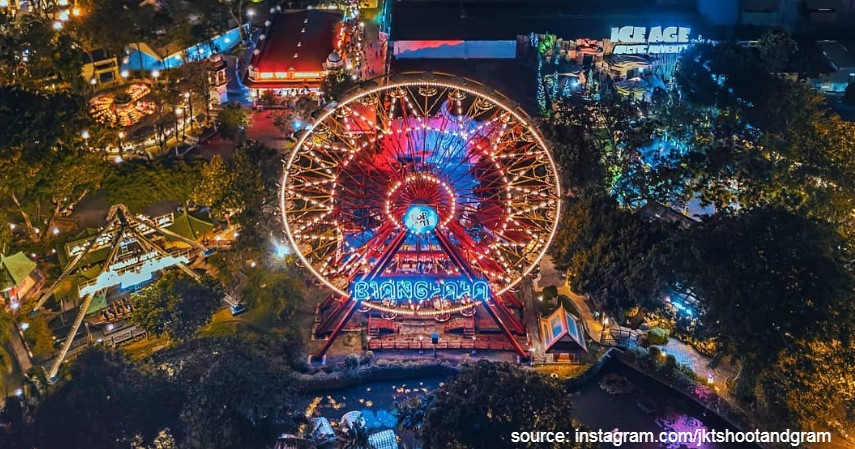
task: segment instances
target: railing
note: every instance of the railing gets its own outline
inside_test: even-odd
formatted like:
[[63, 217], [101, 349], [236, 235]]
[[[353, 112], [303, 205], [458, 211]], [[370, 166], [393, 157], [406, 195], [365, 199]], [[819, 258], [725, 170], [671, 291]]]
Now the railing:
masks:
[[135, 340], [146, 335], [146, 331], [135, 326], [115, 332], [108, 337], [105, 336], [103, 343], [111, 347], [114, 347], [130, 340]]
[[[190, 260], [193, 250], [189, 248], [184, 248], [182, 249], [175, 249], [169, 252], [171, 257], [179, 258], [184, 257]], [[118, 275], [121, 275], [128, 272], [137, 270], [145, 261], [140, 261], [138, 262], [115, 270]], [[99, 283], [99, 278], [95, 278], [78, 284], [78, 295], [82, 296], [81, 292], [85, 290], [88, 287], [94, 286]], [[120, 263], [122, 261], [118, 259], [116, 263]]]
[[621, 328], [614, 328], [602, 331], [600, 338], [600, 343], [606, 346], [610, 346], [628, 349], [638, 347], [642, 336], [637, 331]]

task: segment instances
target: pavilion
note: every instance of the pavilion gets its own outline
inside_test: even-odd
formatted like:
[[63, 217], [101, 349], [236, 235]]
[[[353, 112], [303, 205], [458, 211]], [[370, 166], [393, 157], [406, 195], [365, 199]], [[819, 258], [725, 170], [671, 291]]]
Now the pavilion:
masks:
[[7, 256], [0, 254], [0, 297], [4, 302], [13, 307], [29, 296], [37, 291], [44, 281], [44, 277], [37, 268], [37, 264], [22, 252], [20, 252]]
[[252, 91], [254, 98], [258, 98], [262, 91], [272, 91], [278, 95], [290, 95], [305, 94], [319, 91], [321, 84], [329, 69], [343, 64], [342, 57], [338, 49], [343, 37], [343, 30], [340, 24], [342, 18], [341, 14], [335, 11], [313, 9], [281, 13], [273, 17], [268, 27], [259, 38], [258, 46], [254, 51], [247, 71], [245, 83]]
[[582, 352], [587, 352], [587, 347], [585, 339], [585, 334], [581, 320], [574, 315], [569, 313], [561, 304], [554, 312], [547, 317], [541, 319], [541, 332], [546, 354], [554, 354], [555, 359], [559, 359], [572, 357]]

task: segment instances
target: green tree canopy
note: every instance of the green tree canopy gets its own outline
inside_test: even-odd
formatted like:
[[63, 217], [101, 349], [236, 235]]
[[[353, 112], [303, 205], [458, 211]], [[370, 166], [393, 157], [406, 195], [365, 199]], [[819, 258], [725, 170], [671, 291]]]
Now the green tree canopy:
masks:
[[53, 28], [53, 19], [45, 15], [33, 14], [20, 14], [16, 16], [5, 12], [0, 13], [0, 50], [0, 84], [9, 86], [13, 85], [31, 90], [49, 91], [70, 89], [81, 89], [84, 85], [80, 76], [82, 64], [82, 51], [72, 35], [66, 30], [58, 31]]
[[103, 182], [108, 200], [111, 204], [125, 204], [131, 211], [141, 213], [150, 207], [158, 203], [168, 201], [176, 201], [183, 202], [190, 198], [191, 194], [198, 186], [201, 180], [201, 174], [202, 164], [194, 161], [186, 161], [179, 159], [168, 159], [155, 162], [129, 161], [118, 166], [108, 174]]
[[142, 373], [120, 353], [89, 349], [80, 354], [73, 363], [68, 373], [71, 380], [64, 382], [39, 405], [32, 426], [19, 436], [26, 442], [21, 447], [67, 448], [72, 449], [113, 449], [130, 446], [131, 440], [139, 435], [149, 442], [162, 429], [177, 422], [183, 398], [182, 392], [158, 377]]
[[855, 318], [855, 303], [853, 299], [853, 277], [847, 266], [852, 257], [846, 254], [843, 238], [829, 225], [776, 208], [760, 208], [736, 215], [719, 215], [688, 232], [676, 246], [679, 251], [673, 260], [703, 304], [705, 323], [732, 352], [748, 359], [767, 361], [794, 341], [822, 338], [843, 340]]
[[568, 271], [570, 285], [576, 292], [588, 294], [601, 305], [613, 311], [655, 304], [669, 281], [668, 270], [663, 269], [665, 256], [660, 250], [671, 234], [672, 228], [658, 223], [648, 223], [630, 211], [619, 207], [612, 198], [596, 194], [589, 194], [570, 200], [550, 250], [555, 266], [559, 269]]
[[675, 78], [685, 105], [669, 108], [670, 112], [680, 111], [681, 120], [667, 120], [667, 113], [661, 121], [674, 135], [683, 137], [686, 150], [684, 156], [656, 175], [676, 183], [685, 183], [684, 198], [696, 195], [720, 209], [747, 209], [772, 204], [806, 215], [830, 221], [844, 229], [851, 228], [852, 212], [855, 208], [855, 167], [849, 162], [855, 157], [855, 125], [844, 121], [828, 110], [823, 96], [803, 83], [770, 73], [764, 62], [767, 58], [781, 59], [792, 45], [778, 37], [771, 37], [762, 52], [732, 44], [697, 45], [681, 56]]
[[181, 413], [181, 429], [184, 436], [181, 447], [205, 449], [259, 447], [269, 444], [277, 435], [269, 432], [269, 424], [290, 401], [294, 394], [293, 385], [287, 368], [276, 364], [244, 343], [231, 339], [224, 339], [212, 350], [201, 353], [193, 361], [188, 361], [181, 374], [181, 380], [187, 387], [188, 399]]
[[241, 108], [240, 104], [236, 103], [229, 103], [224, 106], [217, 116], [218, 128], [221, 135], [225, 138], [232, 140], [236, 140], [242, 134], [249, 123], [249, 112]]
[[210, 321], [212, 315], [220, 306], [224, 295], [216, 281], [207, 277], [198, 282], [184, 274], [173, 271], [166, 273], [159, 279], [139, 293], [132, 295], [135, 306], [131, 321], [147, 331], [159, 336], [166, 334], [177, 340], [186, 340], [195, 335], [199, 327]]
[[809, 340], [798, 340], [779, 353], [773, 363], [763, 373], [758, 382], [758, 394], [763, 409], [772, 417], [787, 423], [794, 423], [803, 429], [819, 430], [828, 428], [851, 431], [855, 426], [855, 326], [850, 325], [850, 332], [843, 339], [819, 337]]
[[467, 366], [452, 380], [440, 387], [430, 395], [423, 425], [423, 440], [425, 449], [467, 448], [476, 449], [496, 449], [530, 447], [581, 448], [586, 446], [575, 443], [512, 443], [511, 432], [523, 429], [536, 429], [540, 431], [559, 431], [575, 428], [571, 418], [572, 404], [567, 393], [559, 383], [532, 371], [524, 370], [510, 364], [480, 361], [476, 364]]

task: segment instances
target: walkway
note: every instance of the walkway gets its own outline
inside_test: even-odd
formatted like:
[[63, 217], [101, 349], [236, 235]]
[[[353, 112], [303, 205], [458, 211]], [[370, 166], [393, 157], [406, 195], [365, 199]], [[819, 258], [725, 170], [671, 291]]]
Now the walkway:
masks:
[[[671, 337], [666, 345], [661, 346], [665, 353], [674, 355], [678, 363], [688, 366], [693, 372], [702, 377], [712, 375], [715, 387], [718, 392], [727, 393], [727, 381], [736, 377], [739, 368], [732, 364], [723, 362], [713, 369], [709, 367], [711, 358], [700, 353], [691, 346]], [[604, 328], [599, 319], [595, 318], [585, 297], [573, 292], [562, 277], [560, 272], [555, 269], [551, 257], [547, 256], [540, 261], [541, 275], [536, 281], [536, 288], [540, 289], [549, 285], [557, 285], [559, 294], [565, 295], [571, 299], [581, 315], [590, 339], [599, 342]], [[609, 327], [614, 329], [615, 325], [614, 321]]]
[[361, 75], [362, 79], [366, 80], [383, 75], [386, 67], [386, 45], [380, 43], [378, 39], [379, 35], [379, 28], [375, 21], [365, 21], [365, 32], [366, 44], [365, 53], [366, 64], [362, 66]]

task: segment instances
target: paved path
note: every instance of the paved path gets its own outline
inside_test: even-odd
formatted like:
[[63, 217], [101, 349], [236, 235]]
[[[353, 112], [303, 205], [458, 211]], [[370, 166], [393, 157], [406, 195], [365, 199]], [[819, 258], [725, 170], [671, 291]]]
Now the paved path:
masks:
[[[683, 343], [678, 340], [671, 338], [663, 348], [666, 353], [674, 355], [678, 362], [689, 367], [698, 375], [702, 377], [712, 375], [714, 384], [717, 391], [727, 393], [726, 383], [737, 375], [738, 367], [728, 362], [722, 362], [714, 369], [709, 367], [711, 358], [700, 353], [691, 346]], [[546, 256], [540, 262], [541, 275], [536, 281], [536, 288], [540, 289], [549, 285], [556, 285], [560, 294], [568, 296], [580, 312], [589, 336], [592, 340], [599, 341], [604, 328], [600, 320], [595, 317], [588, 303], [584, 297], [573, 292], [562, 277], [560, 272], [556, 270], [550, 257]], [[610, 328], [616, 326], [613, 319]]]
[[379, 43], [378, 38], [378, 26], [374, 20], [365, 22], [365, 33], [366, 43], [365, 56], [366, 64], [363, 65], [361, 72], [362, 79], [367, 80], [384, 74], [386, 66], [386, 45]]

